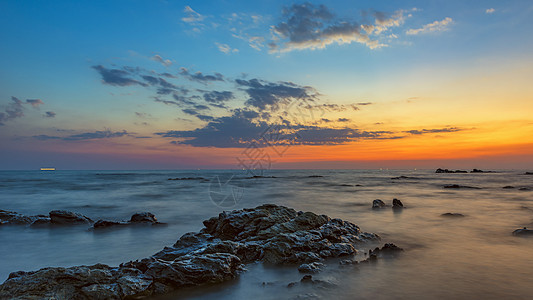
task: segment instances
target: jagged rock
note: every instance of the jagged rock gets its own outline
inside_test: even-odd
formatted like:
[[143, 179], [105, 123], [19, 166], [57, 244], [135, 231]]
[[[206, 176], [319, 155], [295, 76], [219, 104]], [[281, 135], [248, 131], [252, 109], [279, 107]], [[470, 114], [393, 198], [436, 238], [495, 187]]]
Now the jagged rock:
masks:
[[93, 223], [91, 219], [78, 213], [76, 213], [64, 210], [54, 210], [49, 212], [50, 219], [52, 224], [64, 225], [69, 224], [86, 224]]
[[28, 216], [24, 215], [14, 212], [10, 211], [0, 210], [0, 225], [30, 225], [36, 222], [39, 223], [49, 223], [50, 219], [44, 215]]
[[383, 201], [379, 199], [375, 199], [374, 201], [373, 199], [372, 207], [373, 209], [377, 209], [386, 207], [386, 205]]
[[404, 251], [403, 248], [401, 248], [392, 243], [387, 243], [381, 248], [377, 247], [373, 250], [369, 250], [369, 256], [371, 256], [373, 254], [377, 255], [390, 254], [396, 253]]
[[[204, 221], [205, 228], [199, 232], [184, 234], [172, 247], [167, 247], [149, 258], [125, 263], [113, 268], [106, 265], [82, 266], [67, 268], [45, 268], [37, 271], [12, 273], [8, 279], [0, 286], [0, 298], [107, 299], [137, 299], [167, 293], [182, 287], [220, 282], [234, 278], [242, 268], [242, 263], [261, 261], [273, 263], [305, 263], [316, 267], [320, 265], [315, 262], [327, 257], [336, 257], [355, 254], [362, 243], [379, 239], [378, 235], [363, 232], [353, 223], [308, 212], [298, 214], [294, 209], [268, 204], [252, 209], [245, 209], [222, 213], [217, 217]], [[309, 276], [310, 282], [322, 284]]]
[[460, 213], [453, 213], [447, 212], [449, 213], [445, 213], [441, 214], [441, 216], [446, 217], [464, 217], [464, 215]]
[[395, 209], [399, 209], [404, 208], [403, 203], [398, 199], [394, 198], [392, 204], [392, 208]]
[[317, 262], [313, 262], [313, 263], [306, 264], [302, 264], [298, 267], [298, 271], [302, 273], [318, 273], [320, 270], [324, 265], [321, 263]]
[[516, 236], [522, 236], [533, 235], [533, 230], [527, 229], [525, 226], [524, 228], [515, 230], [512, 234]]

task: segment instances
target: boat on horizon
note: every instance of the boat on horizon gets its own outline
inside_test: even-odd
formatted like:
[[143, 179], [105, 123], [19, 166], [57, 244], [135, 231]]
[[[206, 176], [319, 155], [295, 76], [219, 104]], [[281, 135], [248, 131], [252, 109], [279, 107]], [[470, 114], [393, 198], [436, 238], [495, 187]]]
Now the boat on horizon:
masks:
[[53, 167], [43, 167], [39, 169], [42, 171], [53, 171], [57, 170]]

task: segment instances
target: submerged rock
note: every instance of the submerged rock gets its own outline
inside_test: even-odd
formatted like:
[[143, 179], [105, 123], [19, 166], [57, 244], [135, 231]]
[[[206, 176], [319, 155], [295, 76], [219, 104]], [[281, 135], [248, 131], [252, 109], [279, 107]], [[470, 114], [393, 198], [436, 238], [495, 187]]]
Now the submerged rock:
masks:
[[[168, 247], [148, 258], [137, 261], [131, 261], [115, 267], [99, 264], [92, 266], [79, 266], [67, 268], [45, 268], [37, 271], [12, 273], [8, 279], [0, 286], [0, 298], [59, 299], [136, 299], [164, 294], [182, 287], [221, 282], [234, 278], [242, 268], [242, 264], [257, 261], [261, 261], [278, 264], [291, 263], [307, 264], [313, 269], [321, 266], [315, 262], [328, 257], [336, 257], [356, 254], [359, 247], [365, 242], [379, 240], [379, 235], [362, 232], [358, 226], [349, 222], [310, 212], [298, 213], [292, 208], [268, 204], [251, 209], [236, 210], [222, 213], [204, 222], [205, 227], [200, 232], [184, 234], [173, 246]], [[320, 283], [309, 278], [308, 282]]]
[[302, 273], [318, 273], [320, 270], [324, 265], [324, 264], [318, 262], [314, 262], [312, 263], [306, 264], [302, 264], [298, 267], [298, 271]]
[[459, 189], [463, 188], [468, 189], [482, 189], [478, 187], [466, 186], [455, 184], [448, 184], [450, 185], [445, 185], [444, 188], [451, 189]]
[[63, 210], [54, 210], [49, 213], [50, 218], [50, 222], [53, 224], [63, 225], [70, 224], [89, 224], [93, 222], [91, 219], [83, 215], [69, 211]]
[[399, 209], [404, 208], [403, 203], [398, 199], [394, 198], [392, 204], [392, 208], [395, 209]]
[[528, 229], [525, 227], [521, 229], [518, 229], [512, 232], [513, 235], [518, 236], [526, 236], [533, 235], [533, 230]]
[[139, 224], [160, 225], [164, 224], [157, 221], [155, 215], [149, 212], [143, 212], [141, 213], [137, 213], [132, 216], [129, 221], [115, 221], [99, 220], [93, 224], [93, 229], [100, 229], [113, 227], [130, 225]]
[[438, 168], [435, 172], [436, 173], [468, 173], [468, 171], [462, 170], [451, 170]]
[[464, 215], [460, 213], [453, 213], [447, 212], [449, 213], [445, 213], [441, 214], [441, 216], [446, 217], [464, 217]]
[[524, 175], [533, 175], [533, 172], [525, 172]]
[[372, 207], [373, 209], [377, 209], [386, 207], [386, 205], [383, 201], [379, 199], [375, 199], [374, 201], [373, 199]]
[[503, 189], [513, 189], [516, 187], [512, 186], [504, 186]]
[[50, 218], [44, 215], [28, 216], [17, 213], [12, 211], [0, 210], [0, 225], [28, 225], [44, 223], [50, 223]]

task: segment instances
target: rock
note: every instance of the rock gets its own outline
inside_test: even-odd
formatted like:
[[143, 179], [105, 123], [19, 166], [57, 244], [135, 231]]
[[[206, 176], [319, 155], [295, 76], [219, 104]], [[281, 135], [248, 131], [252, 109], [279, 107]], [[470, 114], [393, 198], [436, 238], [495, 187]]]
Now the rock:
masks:
[[392, 177], [391, 180], [395, 180], [406, 179], [420, 179], [416, 177], [411, 177], [405, 176], [401, 175], [403, 176], [396, 177]]
[[132, 223], [145, 223], [143, 222], [150, 223], [157, 223], [157, 219], [156, 219], [155, 215], [149, 212], [144, 212], [140, 213], [137, 213], [131, 216], [130, 221]]
[[313, 282], [312, 275], [304, 275], [300, 281], [303, 282]]
[[503, 189], [513, 189], [516, 187], [512, 186], [504, 186]]
[[51, 221], [47, 216], [43, 215], [29, 216], [24, 215], [11, 211], [0, 210], [0, 225], [30, 225], [36, 222], [40, 224], [47, 224]]
[[444, 188], [451, 189], [458, 189], [462, 188], [471, 189], [481, 189], [478, 187], [465, 186], [461, 185], [455, 184], [451, 184], [449, 185], [445, 185]]
[[298, 267], [298, 271], [302, 273], [317, 273], [321, 270], [319, 269], [324, 266], [322, 263], [317, 262], [313, 262], [313, 263], [306, 264], [302, 264]]
[[321, 178], [325, 176], [320, 175], [310, 175], [307, 177], [312, 178]]
[[372, 207], [373, 209], [377, 209], [386, 207], [386, 205], [383, 201], [379, 199], [375, 199], [374, 201], [373, 199]]
[[[242, 264], [257, 261], [281, 264], [289, 263], [308, 264], [301, 269], [313, 271], [322, 265], [316, 262], [326, 257], [337, 257], [356, 254], [359, 247], [366, 242], [378, 240], [379, 236], [361, 231], [357, 225], [346, 221], [308, 212], [298, 214], [295, 209], [269, 204], [251, 209], [236, 210], [222, 213], [217, 217], [204, 221], [205, 227], [200, 232], [185, 234], [173, 245], [145, 259], [124, 263], [117, 267], [110, 267], [106, 265], [82, 266], [66, 268], [45, 268], [37, 271], [12, 273], [8, 279], [0, 286], [0, 299], [7, 298], [39, 299], [43, 298], [62, 299], [136, 299], [155, 296], [171, 292], [183, 287], [222, 282], [235, 278], [242, 269]], [[327, 282], [313, 281], [311, 276], [302, 281], [331, 286]]]
[[49, 212], [50, 219], [52, 224], [64, 225], [69, 224], [86, 224], [93, 223], [91, 219], [78, 213], [76, 213], [64, 210], [54, 210]]
[[518, 236], [526, 236], [533, 235], [533, 230], [528, 229], [525, 227], [521, 229], [518, 229], [512, 232], [513, 235]]
[[205, 180], [205, 178], [201, 177], [184, 177], [182, 178], [169, 178], [166, 180], [173, 180], [171, 181], [182, 180]]
[[461, 170], [451, 170], [438, 168], [435, 172], [436, 173], [468, 173], [467, 171]]
[[446, 217], [464, 217], [464, 215], [460, 213], [453, 213], [447, 212], [449, 213], [445, 213], [441, 214], [441, 216]]
[[137, 213], [132, 216], [129, 221], [115, 221], [99, 220], [93, 224], [93, 229], [100, 229], [113, 227], [120, 226], [140, 224], [159, 225], [165, 224], [157, 221], [155, 215], [149, 212], [143, 212], [141, 213]]
[[373, 250], [369, 250], [368, 254], [369, 256], [366, 260], [361, 262], [370, 262], [375, 261], [379, 258], [377, 257], [392, 256], [396, 255], [399, 253], [404, 251], [403, 249], [399, 247], [392, 243], [387, 243], [381, 248], [377, 247]]
[[533, 172], [525, 172], [524, 175], [533, 175]]
[[395, 209], [399, 209], [404, 208], [403, 203], [398, 199], [394, 198], [392, 204], [392, 208]]
[[469, 173], [484, 173], [484, 171], [479, 169], [474, 169]]
[[338, 263], [341, 265], [349, 265], [358, 264], [358, 261], [357, 261], [353, 259], [345, 259], [347, 260], [342, 260]]
[[530, 189], [526, 187], [522, 187], [517, 190], [521, 191], [529, 191]]

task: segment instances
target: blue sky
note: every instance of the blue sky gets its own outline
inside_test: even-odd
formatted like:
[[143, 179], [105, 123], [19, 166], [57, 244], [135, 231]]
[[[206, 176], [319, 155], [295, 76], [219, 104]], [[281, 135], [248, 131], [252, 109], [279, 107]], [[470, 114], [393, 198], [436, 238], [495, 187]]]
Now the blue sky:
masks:
[[[196, 167], [196, 163], [189, 164], [191, 153], [209, 149], [191, 149], [191, 145], [205, 145], [216, 148], [238, 144], [223, 139], [249, 141], [259, 128], [282, 115], [278, 104], [302, 98], [293, 93], [305, 91], [305, 96], [317, 103], [330, 105], [330, 109], [320, 114], [325, 121], [295, 125], [291, 129], [312, 132], [310, 139], [320, 145], [329, 146], [375, 138], [405, 139], [400, 133], [415, 130], [434, 133], [444, 128], [451, 133], [484, 127], [499, 111], [498, 104], [507, 101], [511, 109], [505, 118], [495, 117], [506, 124], [528, 118], [523, 112], [531, 95], [526, 83], [532, 73], [522, 69], [532, 63], [533, 2], [525, 1], [318, 1], [301, 2], [267, 1], [0, 1], [0, 115], [0, 140], [3, 145], [4, 168], [34, 168], [41, 164], [61, 164], [58, 153], [76, 156], [138, 154], [144, 158], [143, 168], [150, 165], [150, 157], [161, 155], [177, 159], [169, 167]], [[252, 130], [243, 136], [229, 132], [214, 136], [221, 144], [187, 143], [225, 121], [224, 117], [238, 117], [243, 109], [259, 113], [246, 121]], [[207, 93], [228, 91], [233, 96], [218, 103], [206, 101]], [[479, 119], [471, 123], [460, 121], [477, 107], [481, 110]], [[397, 103], [421, 98], [429, 99], [413, 109]], [[163, 94], [159, 77], [172, 84], [174, 91]], [[222, 80], [197, 79], [198, 71], [203, 76], [221, 76]], [[107, 159], [93, 162], [96, 167], [109, 165]], [[254, 105], [257, 101], [276, 101], [275, 105]], [[233, 154], [227, 154], [220, 165], [226, 166]], [[433, 117], [437, 112], [449, 114], [449, 118]], [[202, 167], [219, 165], [216, 161], [207, 161]], [[258, 79], [261, 88], [252, 87], [252, 79]], [[82, 168], [86, 166], [68, 163], [67, 168]], [[22, 154], [21, 150], [35, 149], [33, 154]], [[258, 116], [268, 108], [270, 117]], [[126, 159], [116, 167], [132, 164]], [[510, 100], [501, 98], [507, 93], [513, 94]], [[170, 137], [163, 133], [181, 132]], [[375, 127], [383, 122], [387, 127]]]

